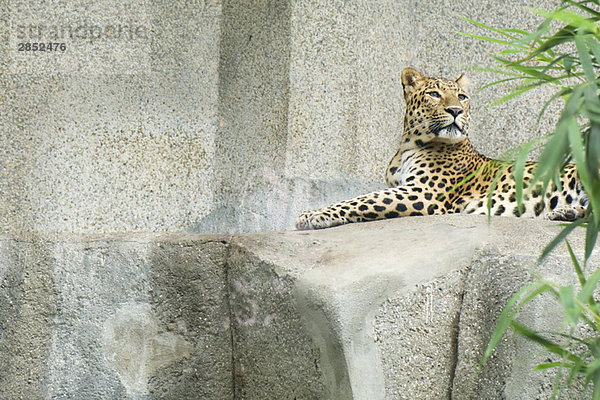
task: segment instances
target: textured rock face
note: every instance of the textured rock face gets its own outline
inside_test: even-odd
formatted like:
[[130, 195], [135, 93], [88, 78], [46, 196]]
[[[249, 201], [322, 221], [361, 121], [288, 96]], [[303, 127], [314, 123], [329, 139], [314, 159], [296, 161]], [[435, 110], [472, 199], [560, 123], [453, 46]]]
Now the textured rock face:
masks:
[[225, 244], [209, 237], [195, 239], [137, 235], [130, 237], [116, 235], [87, 237], [62, 235], [54, 237], [4, 237], [0, 242], [0, 363], [5, 366], [0, 373], [0, 398], [186, 398], [191, 391], [201, 398], [223, 399], [232, 397], [231, 343], [224, 263]]
[[[478, 32], [461, 15], [490, 25], [516, 28], [535, 27], [539, 21], [526, 7], [549, 7], [556, 2], [479, 0], [443, 1], [352, 0], [284, 1], [197, 0], [184, 2], [135, 0], [126, 2], [94, 1], [39, 3], [22, 0], [10, 0], [0, 7], [1, 32], [0, 87], [0, 232], [45, 231], [83, 233], [162, 231], [222, 233], [290, 229], [297, 213], [384, 187], [383, 170], [399, 146], [404, 109], [399, 77], [403, 67], [413, 66], [427, 74], [456, 78], [465, 71], [473, 82], [471, 138], [477, 149], [492, 157], [550, 130], [556, 109], [548, 111], [539, 127], [536, 123], [537, 112], [552, 94], [540, 89], [493, 110], [485, 106], [507, 92], [503, 85], [479, 95], [475, 91], [496, 78], [488, 73], [467, 70], [472, 66], [492, 66], [488, 53], [494, 50], [479, 41], [459, 35], [457, 31]], [[65, 52], [18, 52], [20, 42], [64, 42]]]
[[[344, 226], [318, 232], [279, 232], [226, 236], [156, 234], [5, 236], [0, 239], [0, 363], [6, 366], [0, 373], [0, 398], [153, 398], [262, 399], [272, 398], [325, 399], [425, 399], [429, 398], [490, 399], [550, 398], [552, 374], [532, 372], [530, 356], [538, 350], [517, 337], [503, 342], [488, 366], [478, 366], [498, 316], [507, 298], [537, 274], [566, 283], [572, 280], [569, 259], [557, 251], [541, 266], [535, 262], [542, 247], [559, 231], [559, 226], [550, 222], [495, 217], [489, 226], [485, 217], [454, 216], [408, 218]], [[562, 316], [546, 304], [533, 304], [523, 315], [524, 322], [543, 329], [560, 327]], [[576, 231], [570, 242], [580, 251], [584, 233]], [[591, 267], [599, 265], [597, 252]]]

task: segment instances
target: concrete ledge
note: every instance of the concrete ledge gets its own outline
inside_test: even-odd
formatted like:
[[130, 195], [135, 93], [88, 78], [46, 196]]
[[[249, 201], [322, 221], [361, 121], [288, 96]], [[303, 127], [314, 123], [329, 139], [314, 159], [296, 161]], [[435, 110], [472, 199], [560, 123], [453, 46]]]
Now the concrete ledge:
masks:
[[[7, 367], [0, 372], [0, 398], [181, 398], [416, 399], [436, 398], [487, 399], [547, 398], [551, 390], [552, 375], [531, 372], [531, 363], [523, 357], [537, 350], [517, 338], [504, 342], [486, 369], [478, 365], [503, 303], [535, 273], [566, 282], [573, 280], [569, 260], [558, 251], [539, 267], [535, 261], [542, 248], [561, 228], [552, 222], [498, 218], [488, 225], [485, 218], [473, 216], [442, 216], [427, 218], [408, 218], [347, 226], [316, 232], [277, 232], [227, 236], [156, 234], [100, 235], [55, 235], [0, 238], [0, 362]], [[541, 327], [559, 327], [563, 316], [535, 304], [524, 315], [526, 322]], [[571, 240], [575, 249], [582, 249], [583, 232], [575, 232]], [[592, 265], [599, 265], [597, 252]]]

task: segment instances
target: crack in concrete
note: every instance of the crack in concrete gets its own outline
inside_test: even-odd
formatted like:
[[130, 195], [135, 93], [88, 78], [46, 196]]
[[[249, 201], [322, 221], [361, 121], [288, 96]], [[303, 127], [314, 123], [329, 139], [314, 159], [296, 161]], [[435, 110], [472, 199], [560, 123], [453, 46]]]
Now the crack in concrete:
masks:
[[224, 252], [225, 256], [224, 260], [225, 278], [226, 289], [225, 291], [227, 310], [229, 318], [230, 344], [231, 352], [231, 374], [232, 394], [233, 398], [236, 398], [237, 390], [236, 358], [235, 341], [233, 321], [234, 321], [233, 305], [231, 303], [231, 286], [232, 284], [230, 274], [230, 264], [232, 249], [232, 245], [230, 241], [229, 243], [225, 243], [226, 247]]
[[458, 311], [452, 325], [451, 336], [452, 334], [451, 357], [451, 362], [452, 368], [450, 371], [450, 378], [449, 380], [450, 384], [448, 388], [448, 399], [453, 400], [453, 392], [459, 353], [459, 346], [460, 324], [467, 282], [469, 276], [472, 268], [472, 260], [467, 266], [464, 271], [463, 279], [461, 279], [461, 284]]

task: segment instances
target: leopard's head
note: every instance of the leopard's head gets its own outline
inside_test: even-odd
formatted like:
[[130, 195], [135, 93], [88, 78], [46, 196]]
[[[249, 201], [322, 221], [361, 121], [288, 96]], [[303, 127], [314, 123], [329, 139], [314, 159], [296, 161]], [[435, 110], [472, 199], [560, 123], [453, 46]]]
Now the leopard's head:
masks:
[[440, 78], [426, 78], [413, 68], [407, 68], [402, 71], [402, 81], [406, 106], [406, 111], [404, 123], [404, 135], [402, 141], [405, 146], [414, 147], [420, 147], [430, 142], [437, 142], [453, 144], [466, 140], [470, 116], [469, 97], [466, 92], [469, 80], [462, 74], [456, 81]]

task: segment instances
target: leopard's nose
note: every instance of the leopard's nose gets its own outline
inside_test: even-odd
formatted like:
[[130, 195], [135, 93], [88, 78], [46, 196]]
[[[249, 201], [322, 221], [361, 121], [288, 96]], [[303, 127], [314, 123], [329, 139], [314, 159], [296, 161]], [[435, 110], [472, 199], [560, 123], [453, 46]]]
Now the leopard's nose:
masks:
[[458, 106], [450, 106], [446, 108], [445, 107], [445, 111], [452, 115], [455, 118], [463, 112], [463, 108]]

